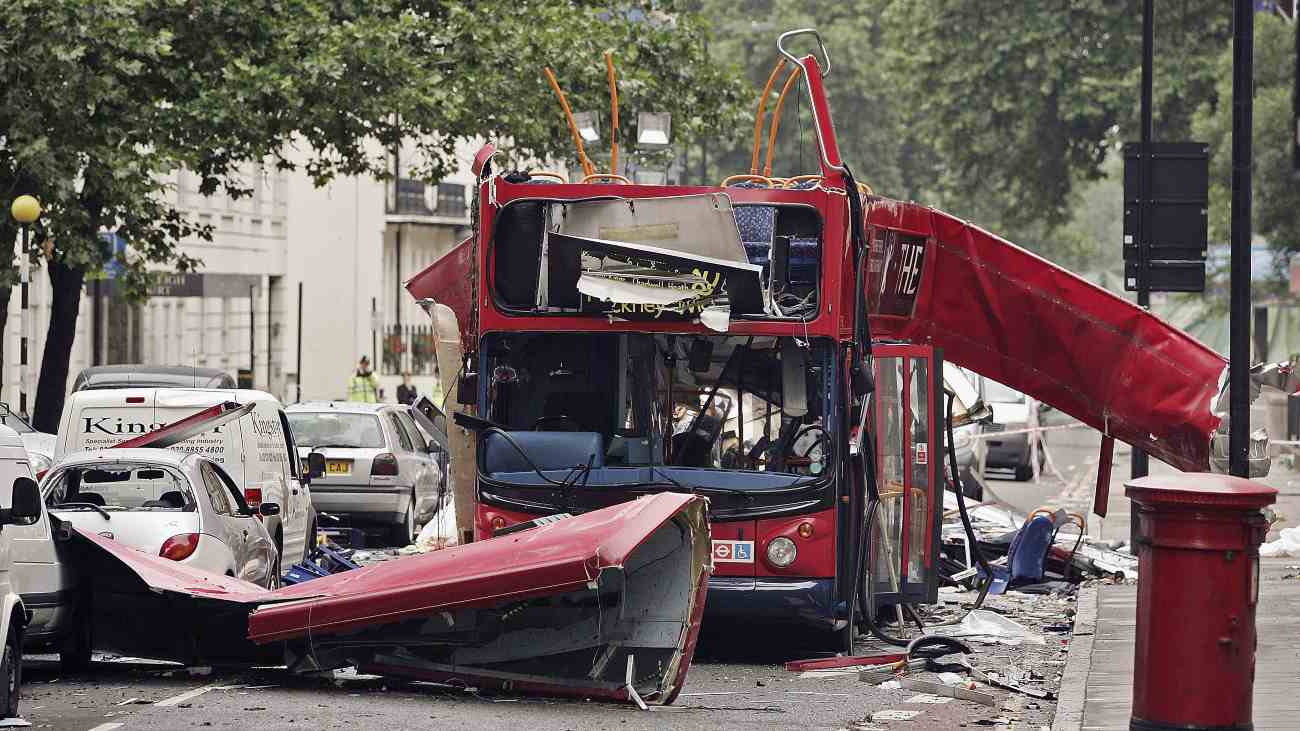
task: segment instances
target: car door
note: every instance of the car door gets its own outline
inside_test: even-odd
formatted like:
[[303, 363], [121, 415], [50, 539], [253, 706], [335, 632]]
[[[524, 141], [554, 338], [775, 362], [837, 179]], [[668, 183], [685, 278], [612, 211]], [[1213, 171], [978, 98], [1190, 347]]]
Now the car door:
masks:
[[265, 586], [267, 576], [274, 562], [273, 547], [264, 527], [253, 516], [252, 511], [233, 481], [218, 465], [205, 461], [201, 467], [205, 485], [214, 502], [219, 495], [226, 505], [224, 510], [216, 510], [223, 534], [230, 537], [228, 541], [235, 559], [235, 573], [238, 578]]
[[439, 488], [445, 490], [450, 481], [449, 467], [449, 444], [447, 436], [447, 422], [446, 417], [433, 401], [426, 397], [420, 397], [411, 407], [408, 413], [421, 429], [430, 436], [431, 455], [440, 472], [438, 479]]
[[[3, 528], [11, 539], [14, 585], [32, 616], [26, 632], [29, 637], [35, 639], [61, 633], [75, 617], [75, 575], [71, 568], [62, 563], [53, 540], [50, 516], [43, 502], [41, 518], [31, 525], [10, 525]], [[6, 460], [2, 463], [11, 468], [0, 470], [0, 474], [13, 475], [9, 479], [20, 476], [32, 476], [27, 462]]]
[[[294, 518], [286, 524], [284, 537], [285, 565], [290, 565], [289, 558], [295, 563], [302, 561], [313, 548], [309, 543], [313, 536], [316, 517], [312, 502], [309, 482], [304, 476], [292, 430], [285, 413], [282, 409], [277, 409], [277, 415], [280, 425], [280, 433], [276, 446], [277, 451], [283, 451], [284, 457], [282, 461], [287, 500], [292, 503]], [[289, 531], [293, 527], [293, 541], [290, 540]], [[282, 511], [287, 507], [281, 506]]]
[[403, 484], [410, 484], [414, 487], [418, 487], [417, 478], [420, 466], [415, 451], [415, 446], [411, 436], [398, 417], [397, 410], [387, 410], [384, 415], [395, 437], [394, 451], [399, 464], [399, 475]]
[[247, 531], [240, 528], [235, 522], [236, 505], [226, 486], [210, 462], [202, 460], [199, 469], [210, 510], [203, 510], [205, 521], [202, 527], [204, 532], [224, 543], [230, 550], [233, 557], [235, 574], [240, 576], [247, 562]]
[[414, 470], [417, 501], [417, 511], [426, 517], [432, 513], [439, 498], [438, 491], [438, 473], [433, 456], [429, 452], [429, 446], [407, 410], [397, 410], [396, 415], [398, 422], [406, 432], [412, 444], [412, 454], [411, 461]]

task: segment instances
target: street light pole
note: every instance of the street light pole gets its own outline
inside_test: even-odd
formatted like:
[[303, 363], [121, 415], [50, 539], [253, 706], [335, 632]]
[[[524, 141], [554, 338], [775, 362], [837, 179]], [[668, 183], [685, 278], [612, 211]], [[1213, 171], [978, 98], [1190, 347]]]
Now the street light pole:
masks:
[[[1149, 309], [1150, 303], [1148, 263], [1150, 259], [1148, 254], [1152, 233], [1149, 199], [1150, 195], [1150, 175], [1153, 128], [1153, 111], [1154, 0], [1143, 0], [1143, 25], [1141, 90], [1140, 109], [1141, 125], [1140, 180], [1139, 189], [1140, 193], [1139, 230], [1138, 245], [1140, 252], [1137, 273], [1137, 305], [1144, 309]], [[1131, 477], [1138, 478], [1147, 476], [1149, 472], [1149, 461], [1146, 452], [1134, 445], [1131, 454]]]
[[28, 397], [31, 382], [30, 371], [29, 338], [32, 331], [31, 315], [29, 305], [30, 264], [29, 260], [30, 242], [30, 226], [39, 218], [41, 211], [39, 200], [29, 195], [23, 195], [15, 199], [11, 206], [11, 214], [21, 229], [21, 248], [19, 260], [21, 313], [20, 324], [20, 374], [19, 411], [23, 418], [31, 419], [28, 409]]
[[1234, 0], [1233, 25], [1233, 72], [1232, 95], [1233, 125], [1232, 129], [1230, 339], [1229, 469], [1232, 476], [1249, 477], [1249, 396], [1251, 282], [1252, 178], [1254, 0]]

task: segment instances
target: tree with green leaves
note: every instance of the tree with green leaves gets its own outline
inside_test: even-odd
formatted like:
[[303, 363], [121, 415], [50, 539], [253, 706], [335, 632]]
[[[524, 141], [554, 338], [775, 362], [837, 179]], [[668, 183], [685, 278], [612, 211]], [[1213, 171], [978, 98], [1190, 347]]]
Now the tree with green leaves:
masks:
[[[210, 0], [194, 3], [165, 0], [11, 0], [0, 8], [0, 203], [27, 192], [39, 196], [46, 210], [35, 258], [43, 258], [52, 284], [53, 306], [33, 417], [37, 428], [53, 432], [61, 411], [83, 282], [118, 257], [120, 285], [130, 299], [144, 298], [151, 272], [167, 266], [186, 271], [202, 264], [179, 251], [180, 241], [211, 239], [211, 229], [189, 220], [168, 201], [167, 174], [184, 167], [199, 176], [201, 192], [248, 196], [253, 186], [240, 172], [251, 164], [303, 170], [320, 186], [341, 175], [388, 175], [386, 151], [405, 139], [418, 140], [420, 169], [401, 172], [434, 182], [456, 168], [456, 141], [481, 136], [499, 140], [508, 160], [563, 158], [571, 154], [569, 135], [541, 72], [552, 65], [575, 106], [603, 109], [607, 102], [602, 51], [614, 50], [621, 72], [620, 94], [623, 108], [671, 112], [677, 136], [687, 139], [731, 124], [740, 96], [738, 80], [705, 57], [705, 31], [699, 19], [671, 2], [601, 2], [525, 3], [502, 0], [288, 0]], [[100, 238], [109, 230], [129, 241], [127, 254], [114, 254]], [[15, 276], [6, 270], [0, 297], [6, 303]], [[13, 229], [0, 227], [0, 239], [12, 247]], [[635, 115], [625, 115], [628, 138], [635, 125]]]
[[[1294, 87], [1296, 30], [1291, 22], [1276, 15], [1260, 13], [1256, 15], [1254, 57], [1255, 81], [1253, 143], [1253, 203], [1252, 226], [1254, 234], [1267, 241], [1277, 256], [1277, 273], [1284, 271], [1289, 255], [1300, 251], [1300, 182], [1295, 176], [1290, 144], [1293, 130], [1291, 93]], [[1230, 236], [1232, 108], [1231, 103], [1232, 51], [1225, 47], [1215, 60], [1219, 78], [1217, 102], [1204, 104], [1195, 115], [1194, 130], [1195, 138], [1209, 142], [1211, 150], [1211, 195], [1210, 222], [1212, 240], [1227, 242]]]
[[[741, 120], [731, 129], [698, 142], [687, 150], [686, 176], [692, 183], [715, 184], [727, 175], [749, 172], [757, 99], [778, 58], [776, 39], [782, 32], [803, 27], [815, 27], [824, 38], [831, 59], [831, 74], [824, 80], [842, 155], [859, 179], [883, 194], [899, 198], [920, 197], [929, 182], [926, 145], [918, 145], [903, 123], [906, 100], [899, 98], [897, 80], [886, 66], [883, 52], [892, 42], [882, 27], [881, 12], [889, 0], [873, 0], [854, 4], [819, 2], [793, 3], [774, 0], [698, 0], [694, 5], [703, 17], [711, 18], [714, 38], [708, 50], [717, 63], [734, 63], [748, 80]], [[818, 155], [806, 93], [800, 81], [793, 86], [782, 110], [776, 149], [773, 155], [773, 175], [784, 177], [818, 172]], [[760, 173], [765, 160], [771, 121], [782, 88], [792, 68], [788, 63], [768, 98], [761, 146]], [[814, 40], [806, 36], [794, 39], [790, 50], [797, 55], [821, 54]]]
[[[891, 2], [885, 14], [890, 37], [889, 64], [905, 85], [910, 111], [907, 123], [933, 146], [940, 202], [1011, 229], [1060, 226], [1070, 219], [1075, 184], [1101, 177], [1107, 156], [1117, 141], [1138, 138], [1141, 47], [1141, 8], [1118, 0], [1084, 0], [1063, 4], [988, 3], [978, 0]], [[1192, 113], [1202, 100], [1214, 97], [1218, 70], [1213, 62], [1228, 44], [1230, 8], [1208, 0], [1190, 0], [1179, 4], [1156, 2], [1155, 139], [1187, 140]]]

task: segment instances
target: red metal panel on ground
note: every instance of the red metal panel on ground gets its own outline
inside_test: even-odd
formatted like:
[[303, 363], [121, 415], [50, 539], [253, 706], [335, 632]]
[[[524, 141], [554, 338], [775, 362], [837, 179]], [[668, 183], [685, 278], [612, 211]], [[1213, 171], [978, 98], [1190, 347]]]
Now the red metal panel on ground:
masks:
[[873, 337], [904, 339], [943, 347], [945, 358], [1021, 391], [1183, 470], [1207, 470], [1211, 436], [1221, 419], [1210, 411], [1227, 363], [1220, 355], [1157, 317], [1015, 245], [945, 213], [915, 204], [881, 200], [873, 201], [867, 215], [873, 247], [883, 229], [903, 230], [928, 238], [919, 293], [911, 316], [872, 316]]
[[468, 606], [556, 593], [583, 587], [604, 568], [619, 565], [651, 532], [699, 497], [674, 493], [661, 493], [534, 529], [318, 579], [275, 592], [274, 598], [279, 601], [302, 597], [310, 601], [260, 607], [249, 619], [249, 638], [260, 643], [315, 633], [334, 632], [402, 619], [445, 607]]
[[272, 592], [246, 581], [193, 568], [184, 564], [140, 551], [110, 538], [73, 528], [77, 534], [110, 554], [137, 575], [148, 588], [156, 592], [168, 591], [203, 598], [222, 599], [251, 605], [261, 602], [276, 600]]

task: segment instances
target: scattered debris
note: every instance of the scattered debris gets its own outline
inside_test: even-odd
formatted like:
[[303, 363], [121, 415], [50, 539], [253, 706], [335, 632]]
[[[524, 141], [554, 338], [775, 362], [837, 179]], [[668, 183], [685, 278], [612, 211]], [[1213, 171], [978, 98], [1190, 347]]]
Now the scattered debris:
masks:
[[952, 686], [914, 678], [902, 678], [899, 682], [903, 688], [916, 691], [933, 696], [965, 700], [993, 707], [997, 706], [997, 699], [993, 695], [962, 686]]
[[342, 572], [360, 568], [359, 564], [352, 560], [354, 550], [342, 548], [332, 543], [315, 547], [303, 561], [290, 567], [283, 577], [284, 584], [292, 585]]
[[1259, 549], [1259, 556], [1264, 557], [1300, 557], [1300, 527], [1282, 529], [1277, 540], [1263, 544]]
[[977, 609], [966, 614], [958, 624], [933, 626], [927, 628], [926, 632], [930, 634], [939, 634], [955, 637], [969, 637], [983, 642], [1016, 645], [1025, 642], [1036, 644], [1046, 644], [1042, 636], [1032, 633], [1023, 626], [1010, 619], [986, 609]]
[[907, 653], [888, 653], [886, 654], [855, 656], [839, 656], [827, 658], [788, 661], [784, 666], [787, 671], [803, 671], [836, 668], [846, 668], [854, 666], [865, 666], [899, 662], [907, 659]]
[[889, 709], [872, 713], [870, 719], [872, 722], [885, 721], [908, 721], [912, 720], [922, 713], [922, 711]]

